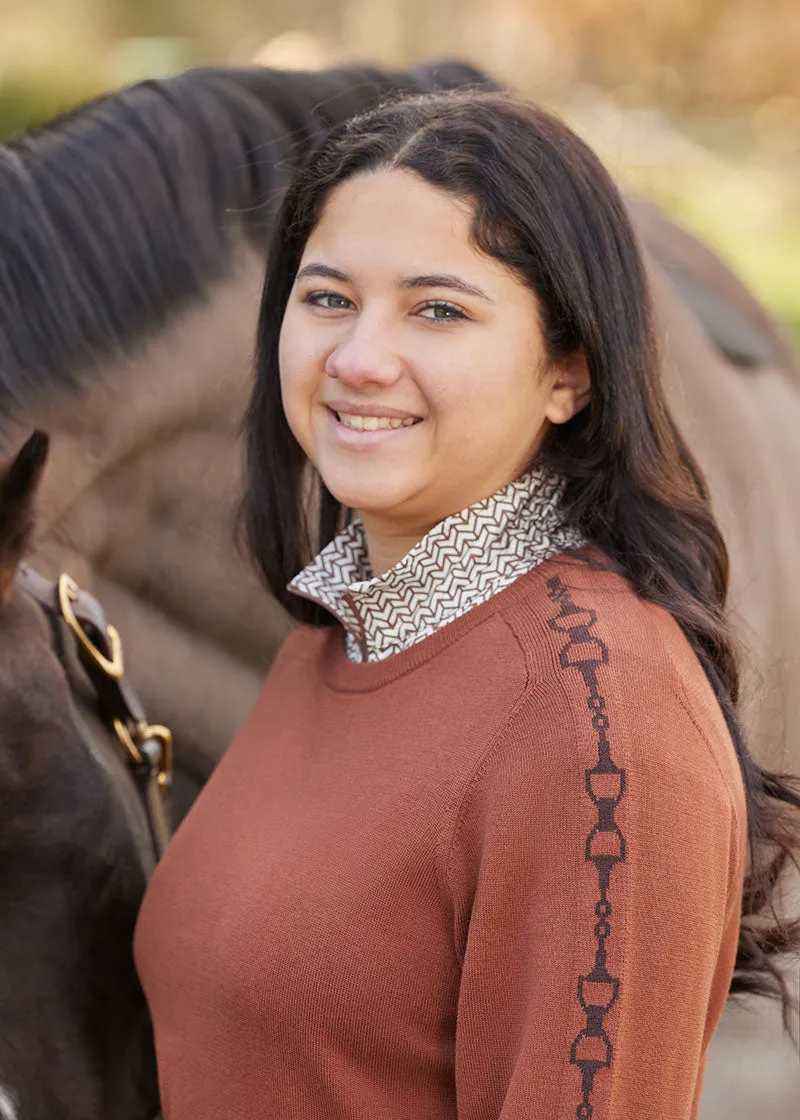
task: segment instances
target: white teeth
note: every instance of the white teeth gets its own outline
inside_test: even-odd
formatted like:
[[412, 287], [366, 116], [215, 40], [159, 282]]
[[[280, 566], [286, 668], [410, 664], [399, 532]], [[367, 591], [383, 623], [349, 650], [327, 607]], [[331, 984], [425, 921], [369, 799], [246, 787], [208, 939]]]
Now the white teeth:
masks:
[[396, 429], [402, 426], [410, 426], [416, 422], [415, 417], [401, 418], [366, 416], [337, 412], [336, 414], [339, 420], [344, 426], [358, 430]]

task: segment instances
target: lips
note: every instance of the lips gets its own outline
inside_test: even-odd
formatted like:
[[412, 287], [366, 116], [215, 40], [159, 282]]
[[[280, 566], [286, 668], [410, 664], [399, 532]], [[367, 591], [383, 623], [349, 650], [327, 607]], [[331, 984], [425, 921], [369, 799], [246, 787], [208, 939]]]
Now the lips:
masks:
[[341, 399], [336, 399], [324, 403], [332, 412], [352, 416], [383, 418], [418, 421], [422, 418], [417, 414], [387, 405], [379, 405], [375, 403], [359, 403], [351, 402]]

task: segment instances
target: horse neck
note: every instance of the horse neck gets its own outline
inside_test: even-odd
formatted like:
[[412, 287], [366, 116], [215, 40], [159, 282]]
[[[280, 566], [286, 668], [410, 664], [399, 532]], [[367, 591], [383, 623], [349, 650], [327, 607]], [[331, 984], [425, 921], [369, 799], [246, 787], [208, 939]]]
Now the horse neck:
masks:
[[263, 258], [243, 244], [235, 253], [227, 279], [215, 285], [201, 302], [197, 302], [172, 319], [169, 326], [120, 359], [104, 363], [101, 369], [86, 374], [82, 390], [62, 393], [33, 405], [12, 435], [12, 441], [37, 426], [49, 432], [52, 438], [51, 459], [40, 497], [39, 526], [44, 535], [56, 522], [63, 521], [78, 499], [127, 460], [135, 459], [149, 446], [169, 440], [186, 427], [222, 429], [233, 434], [240, 419], [250, 378], [258, 303], [264, 267]]

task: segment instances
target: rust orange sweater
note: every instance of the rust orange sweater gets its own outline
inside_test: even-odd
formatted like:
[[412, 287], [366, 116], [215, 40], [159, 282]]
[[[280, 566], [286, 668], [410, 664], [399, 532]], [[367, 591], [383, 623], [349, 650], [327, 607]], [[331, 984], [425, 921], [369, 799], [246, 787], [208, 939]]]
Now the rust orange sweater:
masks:
[[694, 655], [670, 615], [638, 598], [623, 578], [565, 555], [546, 562], [430, 637], [378, 663], [348, 662], [340, 628], [298, 628], [285, 643], [251, 714], [171, 845], [147, 892], [135, 937], [137, 962], [153, 1015], [165, 1120], [658, 1120], [688, 1120], [696, 1115], [706, 1048], [724, 1003], [735, 956], [745, 850], [745, 808], [738, 764], [718, 706]]

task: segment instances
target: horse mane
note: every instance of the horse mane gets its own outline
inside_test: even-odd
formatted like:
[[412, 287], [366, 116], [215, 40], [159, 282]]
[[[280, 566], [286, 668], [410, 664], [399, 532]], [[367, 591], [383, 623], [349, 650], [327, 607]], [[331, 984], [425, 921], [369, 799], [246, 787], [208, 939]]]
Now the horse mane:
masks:
[[291, 173], [323, 130], [395, 92], [491, 83], [480, 71], [454, 61], [403, 72], [358, 65], [315, 72], [286, 72], [256, 68], [201, 68], [164, 80], [150, 80], [98, 98], [0, 147], [0, 207], [4, 216], [0, 234], [0, 406], [10, 410], [26, 405], [42, 389], [75, 387], [106, 358], [123, 356], [159, 329], [181, 308], [201, 298], [231, 270], [236, 244], [243, 234], [257, 247], [265, 249], [279, 199]]

